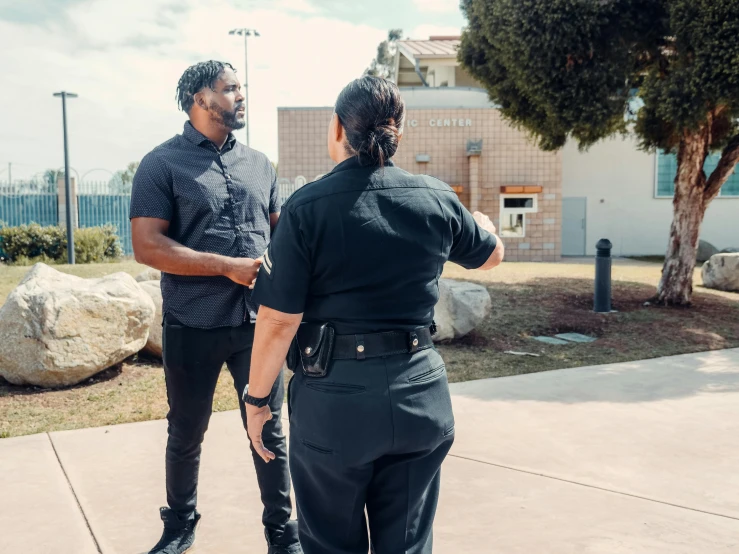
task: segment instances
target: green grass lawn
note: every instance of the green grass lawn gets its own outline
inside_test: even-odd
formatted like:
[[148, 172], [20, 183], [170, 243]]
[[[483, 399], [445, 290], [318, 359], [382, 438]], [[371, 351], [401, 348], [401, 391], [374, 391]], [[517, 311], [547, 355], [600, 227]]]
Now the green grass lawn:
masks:
[[[450, 382], [626, 361], [716, 349], [739, 347], [739, 294], [721, 293], [696, 287], [693, 307], [688, 309], [664, 308], [645, 304], [654, 293], [661, 271], [660, 265], [641, 262], [617, 262], [613, 269], [613, 293], [615, 313], [606, 315], [592, 313], [593, 265], [592, 261], [550, 264], [530, 263], [508, 263], [490, 272], [468, 271], [451, 264], [445, 269], [445, 277], [476, 282], [488, 288], [493, 302], [493, 313], [479, 328], [463, 339], [438, 346], [447, 364]], [[167, 410], [164, 380], [160, 361], [135, 357], [118, 366], [108, 370], [75, 387], [54, 391], [12, 386], [0, 380], [0, 437], [163, 418]], [[86, 266], [54, 266], [59, 270], [85, 277], [99, 276], [120, 271], [135, 275], [145, 269], [133, 261]], [[595, 343], [551, 346], [534, 341], [531, 337], [573, 331], [599, 338]], [[214, 409], [218, 411], [237, 408], [237, 398], [230, 375], [224, 370], [218, 384]], [[0, 267], [0, 304], [30, 268]], [[510, 355], [506, 351], [529, 352], [537, 357]]]

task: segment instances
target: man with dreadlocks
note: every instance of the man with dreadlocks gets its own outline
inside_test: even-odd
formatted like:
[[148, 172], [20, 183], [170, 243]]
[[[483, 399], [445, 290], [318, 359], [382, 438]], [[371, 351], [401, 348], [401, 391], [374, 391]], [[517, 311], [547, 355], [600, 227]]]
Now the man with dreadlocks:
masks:
[[[130, 212], [135, 260], [162, 271], [163, 323], [163, 359], [169, 406], [166, 457], [166, 487], [168, 507], [159, 511], [164, 524], [163, 536], [149, 554], [182, 554], [192, 547], [200, 515], [196, 510], [197, 488], [201, 446], [212, 411], [214, 393], [224, 362], [229, 367], [238, 396], [248, 384], [257, 308], [250, 290], [280, 210], [275, 170], [266, 156], [237, 142], [232, 132], [245, 126], [245, 99], [232, 65], [210, 60], [187, 68], [179, 82], [177, 93], [180, 108], [190, 116], [183, 133], [158, 146], [143, 159], [134, 179]], [[278, 457], [268, 465], [251, 449], [264, 508], [263, 519], [269, 554], [301, 554], [296, 522], [290, 519], [292, 511], [286, 442], [282, 431], [280, 414], [284, 395], [282, 375], [274, 382], [269, 403], [273, 417], [264, 430], [264, 442]], [[245, 405], [240, 398], [241, 416], [246, 425]]]

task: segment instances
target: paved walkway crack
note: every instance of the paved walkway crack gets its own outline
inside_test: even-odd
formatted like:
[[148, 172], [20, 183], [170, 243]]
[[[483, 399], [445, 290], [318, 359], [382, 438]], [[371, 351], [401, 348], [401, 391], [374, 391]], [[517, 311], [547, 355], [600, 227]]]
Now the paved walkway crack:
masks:
[[449, 457], [460, 459], [498, 468], [517, 472], [529, 475], [558, 481], [605, 492], [677, 508], [713, 516], [739, 521], [739, 517], [732, 516], [691, 507], [647, 497], [594, 485], [536, 472], [513, 467], [475, 459], [459, 455], [449, 454]]
[[71, 482], [59, 455], [50, 433], [46, 433], [48, 439], [50, 443], [60, 467], [66, 480], [80, 512], [84, 520], [98, 553], [103, 554], [99, 543], [93, 531], [89, 521]]

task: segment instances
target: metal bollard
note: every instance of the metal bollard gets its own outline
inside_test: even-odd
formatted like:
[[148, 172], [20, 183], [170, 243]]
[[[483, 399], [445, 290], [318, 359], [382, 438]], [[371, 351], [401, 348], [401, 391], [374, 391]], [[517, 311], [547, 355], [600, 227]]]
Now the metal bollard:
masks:
[[611, 298], [611, 274], [612, 260], [611, 255], [612, 243], [607, 239], [601, 239], [596, 245], [597, 253], [596, 257], [595, 280], [594, 305], [594, 311], [597, 313], [608, 313], [612, 311]]

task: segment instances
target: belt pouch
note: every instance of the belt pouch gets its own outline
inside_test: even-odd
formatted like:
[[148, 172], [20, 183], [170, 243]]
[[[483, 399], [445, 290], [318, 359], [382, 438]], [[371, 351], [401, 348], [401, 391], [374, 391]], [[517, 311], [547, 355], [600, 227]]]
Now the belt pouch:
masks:
[[335, 329], [328, 323], [302, 323], [288, 353], [288, 368], [291, 363], [295, 366], [290, 368], [294, 371], [300, 368], [305, 376], [317, 378], [325, 377], [330, 369], [335, 341]]

